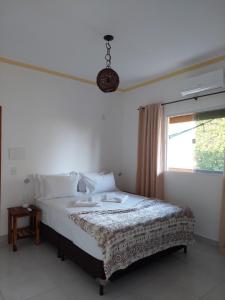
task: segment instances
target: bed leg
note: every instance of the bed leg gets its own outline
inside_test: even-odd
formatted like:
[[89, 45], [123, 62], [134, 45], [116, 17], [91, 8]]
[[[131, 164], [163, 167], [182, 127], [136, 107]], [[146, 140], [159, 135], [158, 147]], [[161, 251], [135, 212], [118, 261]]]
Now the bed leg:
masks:
[[184, 253], [187, 254], [187, 246], [184, 246]]
[[102, 296], [104, 295], [104, 286], [100, 284], [99, 287], [99, 295]]
[[59, 240], [57, 246], [57, 257], [60, 258], [61, 258], [60, 244]]
[[99, 295], [102, 296], [104, 295], [104, 289], [107, 283], [108, 285], [109, 281], [110, 280], [100, 279], [102, 278], [98, 278], [96, 279], [99, 285]]
[[58, 249], [57, 247], [57, 257], [60, 258], [61, 258], [60, 251], [59, 247]]
[[61, 261], [64, 261], [65, 259], [65, 255], [63, 247], [60, 247], [60, 253]]

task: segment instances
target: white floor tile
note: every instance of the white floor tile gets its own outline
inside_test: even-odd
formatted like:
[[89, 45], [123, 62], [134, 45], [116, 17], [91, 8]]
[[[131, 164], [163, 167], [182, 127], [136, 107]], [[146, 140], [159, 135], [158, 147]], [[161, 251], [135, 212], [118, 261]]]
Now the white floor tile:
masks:
[[51, 279], [42, 271], [38, 269], [34, 270], [25, 272], [19, 274], [13, 275], [9, 277], [0, 280], [0, 289], [5, 300], [24, 300], [30, 298], [39, 294], [47, 291], [51, 289], [55, 286]]
[[225, 282], [224, 282], [220, 283], [220, 284], [216, 286], [207, 293], [207, 294], [200, 298], [200, 300], [224, 300], [225, 298]]
[[137, 291], [136, 295], [136, 300], [150, 300], [148, 299], [155, 300], [198, 300], [198, 298], [193, 295], [187, 290], [178, 286], [174, 285], [169, 288], [168, 287], [160, 286], [162, 287], [156, 289], [152, 287], [152, 288], [147, 289], [149, 290], [147, 292], [145, 289], [141, 292]]
[[109, 284], [105, 289], [105, 294], [103, 298], [98, 295], [98, 285], [95, 280], [77, 266], [76, 264], [69, 260], [62, 262], [56, 257], [56, 250], [45, 242], [37, 247], [29, 239], [19, 242], [19, 251], [14, 253], [7, 244], [1, 244], [0, 251], [0, 300], [70, 300], [95, 300], [99, 299], [110, 300], [143, 300], [147, 299], [156, 300], [220, 300], [225, 299], [225, 258], [218, 254], [218, 250], [213, 246], [198, 242], [192, 247], [190, 247], [187, 256], [181, 251], [162, 257], [127, 274]]
[[[36, 296], [31, 298], [30, 300], [68, 300], [68, 299], [59, 288], [54, 288], [56, 289], [53, 289], [45, 293], [42, 293]], [[76, 299], [75, 296], [74, 299]]]
[[0, 300], [4, 300], [3, 295], [0, 289]]

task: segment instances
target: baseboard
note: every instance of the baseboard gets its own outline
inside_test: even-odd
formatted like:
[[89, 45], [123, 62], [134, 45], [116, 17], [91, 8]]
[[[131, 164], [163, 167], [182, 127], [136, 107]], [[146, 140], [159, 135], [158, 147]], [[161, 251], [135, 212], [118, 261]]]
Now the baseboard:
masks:
[[217, 247], [219, 246], [219, 242], [205, 237], [195, 234], [195, 237], [196, 241], [205, 242], [203, 243], [209, 244], [213, 246]]

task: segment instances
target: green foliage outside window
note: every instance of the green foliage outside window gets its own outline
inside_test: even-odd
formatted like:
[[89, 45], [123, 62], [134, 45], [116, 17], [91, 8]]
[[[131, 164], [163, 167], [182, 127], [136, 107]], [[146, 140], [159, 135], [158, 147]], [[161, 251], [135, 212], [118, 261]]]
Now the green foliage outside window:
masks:
[[[195, 151], [196, 165], [196, 169], [212, 171], [219, 171], [224, 172], [224, 164], [225, 142], [225, 118], [219, 118], [217, 119], [213, 119], [205, 124], [196, 128], [196, 138]], [[202, 121], [197, 121], [196, 126], [204, 122]]]

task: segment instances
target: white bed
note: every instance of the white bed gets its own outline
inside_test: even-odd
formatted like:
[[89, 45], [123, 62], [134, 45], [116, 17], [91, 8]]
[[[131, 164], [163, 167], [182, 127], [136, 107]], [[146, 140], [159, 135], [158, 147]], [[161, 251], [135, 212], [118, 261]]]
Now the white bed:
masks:
[[[46, 225], [50, 227], [71, 241], [77, 246], [81, 249], [95, 258], [103, 261], [103, 256], [101, 248], [98, 246], [97, 242], [94, 238], [84, 231], [77, 225], [73, 221], [68, 218], [68, 215], [80, 210], [84, 208], [77, 208], [71, 207], [71, 203], [77, 198], [67, 197], [69, 198], [58, 198], [45, 200], [43, 199], [38, 199], [35, 204], [42, 209], [42, 222]], [[117, 191], [118, 192], [99, 193], [94, 196], [94, 201], [98, 202], [97, 210], [108, 209], [112, 209], [131, 208], [136, 206], [139, 202], [143, 200], [143, 197], [138, 196], [129, 194], [123, 192]], [[102, 195], [114, 196], [118, 197], [122, 199], [122, 203], [101, 202]]]

